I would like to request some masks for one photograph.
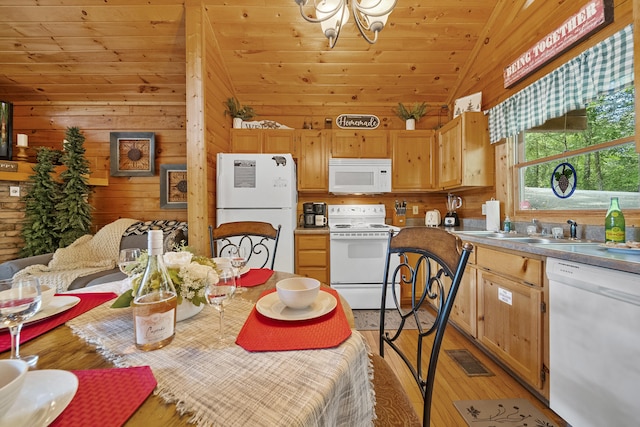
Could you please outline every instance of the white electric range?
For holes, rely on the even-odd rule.
[[[382,296],[382,288],[388,243],[390,232],[399,230],[399,228],[385,224],[386,211],[384,205],[380,204],[373,205],[328,205],[328,221],[330,236],[330,276],[331,286],[339,292],[347,301],[352,309],[380,309]],[[387,295],[385,304],[386,308],[394,307],[391,290],[387,290]],[[392,267],[397,266],[397,258],[393,258]],[[399,296],[399,285],[396,284],[396,290]]]

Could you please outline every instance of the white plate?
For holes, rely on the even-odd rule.
[[[286,306],[281,302],[276,292],[271,293],[263,297],[257,301],[256,306],[257,311],[263,315],[272,319],[292,321],[313,319],[324,315],[336,308],[337,304],[336,298],[328,292],[320,291],[317,298],[309,307],[301,309],[293,309]]]
[[[43,308],[34,316],[28,320],[24,323],[25,325],[34,322],[50,317],[68,310],[75,306],[80,302],[80,298],[73,296],[54,296],[50,304]],[[6,328],[6,326],[0,326],[0,330]]]
[[[24,426],[35,427],[47,426],[57,418],[73,399],[78,387],[78,378],[71,372],[60,370],[39,370],[26,373],[25,382],[16,401],[4,416],[0,417],[0,427],[20,427]]]

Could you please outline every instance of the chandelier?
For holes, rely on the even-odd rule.
[[[329,40],[330,49],[334,47],[339,36],[341,28],[348,20],[350,15],[348,8],[350,2],[351,8],[357,28],[368,43],[373,44],[377,41],[378,33],[383,29],[388,17],[396,6],[397,0],[312,0],[315,12],[307,15],[304,8],[311,0],[294,0],[299,6],[301,15],[307,22],[320,23],[324,34]]]

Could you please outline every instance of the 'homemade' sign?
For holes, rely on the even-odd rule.
[[[613,0],[592,0],[577,13],[565,21],[562,25],[542,39],[504,69],[503,74],[505,88],[509,88],[537,70],[601,28],[613,22]]]
[[[378,127],[380,123],[380,121],[378,117],[374,115],[363,115],[343,114],[336,117],[336,122],[337,126],[343,129],[374,129]]]

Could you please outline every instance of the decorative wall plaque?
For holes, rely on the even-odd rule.
[[[373,115],[363,115],[345,114],[341,114],[336,119],[336,123],[339,128],[346,129],[375,129],[380,125],[380,120],[377,116]]]
[[[164,164],[160,166],[160,187],[161,191],[160,200],[160,207],[164,209],[185,209],[187,206],[187,172],[185,164]]]
[[[155,176],[155,135],[151,132],[111,132],[110,137],[111,141],[110,152],[110,156],[111,176]]]

